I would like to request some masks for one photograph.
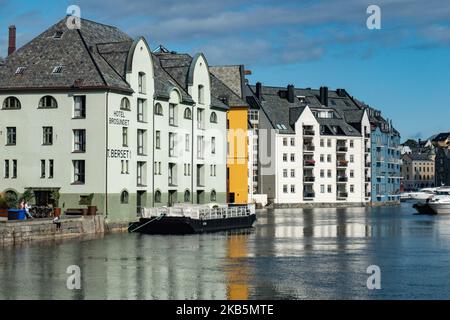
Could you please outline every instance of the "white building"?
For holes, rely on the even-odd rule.
[[[344,203],[363,204],[370,201],[370,123],[366,111],[358,108],[344,90],[333,92],[324,87],[320,90],[296,89],[291,85],[286,88],[264,87],[259,84],[251,88],[250,105],[259,111],[259,143],[260,173],[258,181],[261,193],[267,194],[269,200],[277,205],[290,205],[310,203],[316,204],[331,203]]]
[[[27,189],[34,191],[36,205],[45,205],[51,202],[51,191],[58,190],[61,197],[58,205],[64,210],[85,207],[87,203],[97,206],[100,213],[115,221],[130,221],[136,217],[136,208],[169,205],[179,202],[193,203],[226,202],[226,105],[211,95],[211,84],[207,61],[201,53],[194,56],[174,54],[162,49],[153,54],[143,36],[134,40],[116,28],[82,19],[80,30],[69,30],[64,19],[10,55],[0,67],[0,135],[4,142],[0,144],[0,159],[3,168],[0,180],[0,191],[18,197]]]

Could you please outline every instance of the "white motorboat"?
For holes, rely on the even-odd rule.
[[[423,188],[418,191],[414,192],[405,192],[400,195],[400,200],[403,201],[412,200],[422,202],[424,202],[434,196],[438,188]]]
[[[435,196],[434,196],[428,201],[428,205],[435,214],[450,214],[450,189],[448,188],[440,188],[437,192]]]

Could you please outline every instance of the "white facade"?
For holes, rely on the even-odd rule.
[[[285,134],[275,133],[275,151],[273,156],[275,171],[275,192],[273,201],[277,204],[318,203],[364,203],[370,201],[366,191],[370,189],[370,182],[365,178],[370,176],[370,170],[366,166],[366,152],[364,140],[364,136],[346,136],[320,135],[320,124],[307,106],[295,124],[295,134]],[[362,127],[370,131],[370,125],[368,117],[365,113],[362,122]]]
[[[38,91],[0,91],[0,107],[8,97],[13,96],[20,101],[21,109],[0,110],[0,159],[2,166],[0,181],[0,192],[13,192],[19,197],[27,189],[45,192],[44,199],[40,198],[35,201],[46,201],[51,191],[58,190],[61,195],[59,206],[64,209],[85,207],[80,202],[84,197],[93,196],[92,204],[113,220],[133,220],[136,216],[136,207],[170,205],[177,202],[224,202],[226,193],[226,111],[211,106],[211,90],[207,62],[201,54],[193,60],[192,79],[188,90],[195,104],[183,102],[180,89],[174,85],[168,94],[170,99],[159,99],[155,94],[154,72],[152,55],[144,38],[139,38],[133,45],[127,60],[131,62],[127,68],[126,79],[133,93],[122,92],[117,90],[59,90],[45,89]],[[45,96],[52,96],[58,108],[39,108],[40,100]],[[45,144],[44,127],[51,127],[51,143]],[[15,144],[8,145],[8,128],[14,128]],[[76,117],[81,104],[85,110],[83,116]],[[191,117],[184,118],[186,109],[190,110]],[[155,114],[156,105],[163,114]],[[210,122],[212,113],[215,113],[214,122]]]

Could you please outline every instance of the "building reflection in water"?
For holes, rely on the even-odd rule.
[[[248,233],[244,232],[245,233],[229,234],[227,241],[227,256],[228,260],[225,268],[227,285],[227,296],[229,300],[248,300],[249,296],[249,268],[245,261],[248,255],[247,242],[248,244]]]

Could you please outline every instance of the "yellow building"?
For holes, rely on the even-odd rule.
[[[228,137],[227,138],[228,143],[227,166],[227,199],[228,203],[243,204],[247,204],[248,198],[248,107],[231,107],[227,114]]]
[[[210,67],[211,77],[211,91],[213,96],[229,107],[227,114],[227,202],[233,204],[248,204],[249,183],[248,170],[249,166],[248,133],[248,113],[249,105],[243,100],[245,84],[245,75],[250,73],[244,70],[244,66],[240,65],[234,66],[220,66]]]

